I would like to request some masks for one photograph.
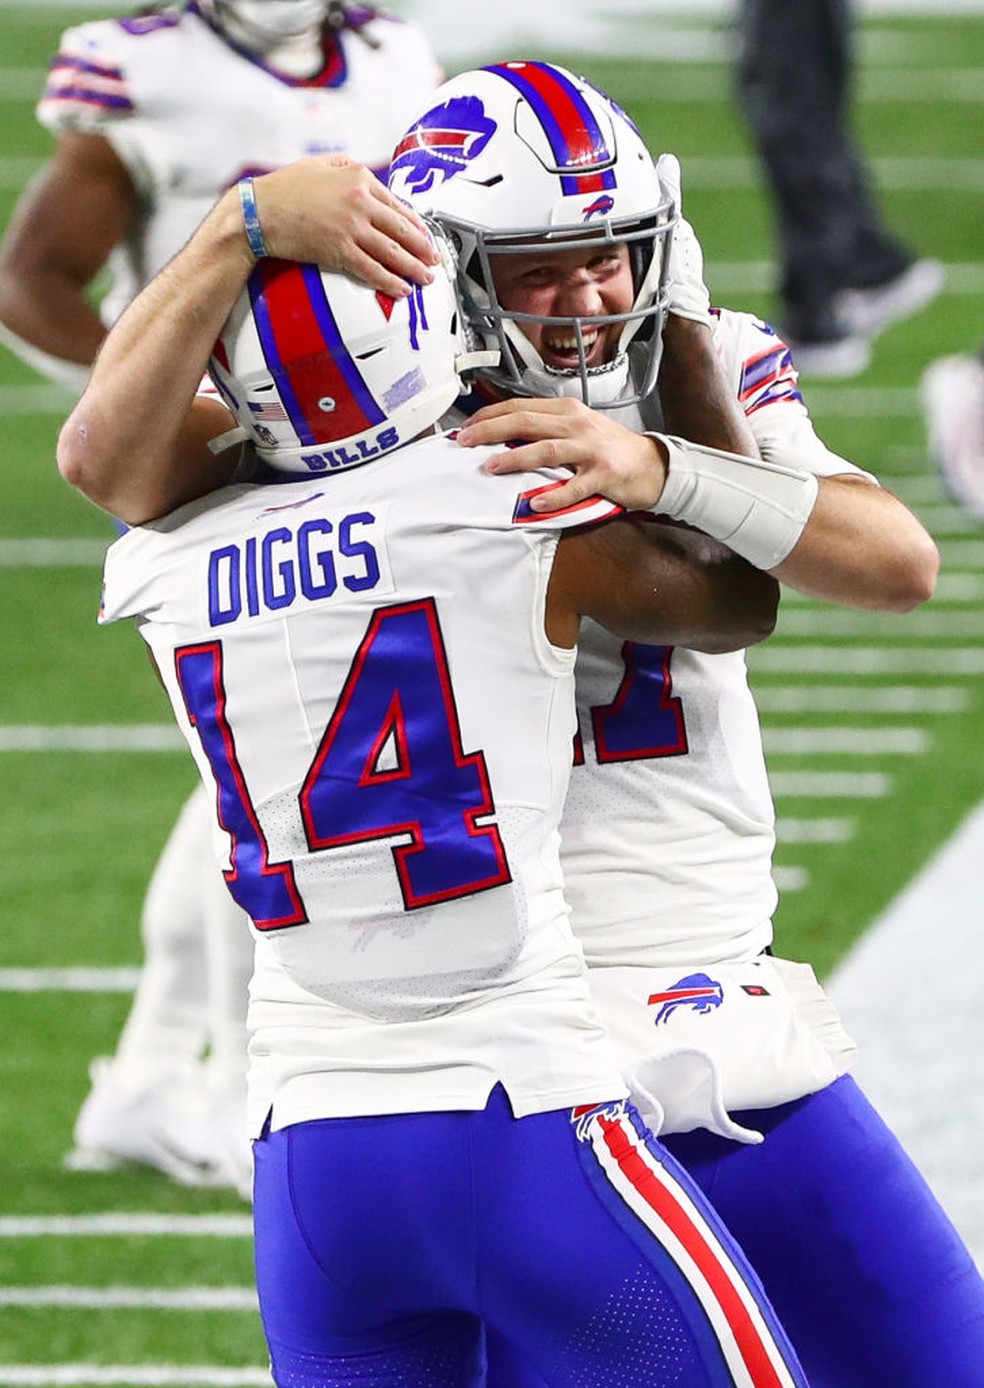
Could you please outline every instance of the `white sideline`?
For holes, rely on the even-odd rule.
[[[855,1076],[913,1157],[984,1270],[984,1178],[980,1152],[984,1121],[984,1027],[981,923],[984,894],[984,806],[983,802],[851,949],[826,983],[861,1051]]]

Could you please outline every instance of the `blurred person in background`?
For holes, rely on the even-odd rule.
[[[969,512],[984,521],[984,344],[976,354],[954,354],[937,359],[925,370],[921,383],[922,400],[930,450],[949,495]]]
[[[853,377],[869,365],[872,339],[888,325],[916,313],[942,290],[944,269],[936,260],[921,258],[887,227],[851,128],[854,11],[849,0],[737,0],[737,96],[769,184],[777,222],[777,250],[780,267],[777,322],[803,374],[824,377]]]
[[[82,23],[64,32],[37,109],[39,121],[57,137],[53,156],[19,199],[0,246],[0,340],[47,377],[80,393],[110,324],[139,289],[180,249],[223,191],[240,179],[316,153],[346,156],[384,175],[394,140],[442,74],[428,42],[415,26],[369,7],[324,0],[194,0],[176,5],[148,6],[128,16]],[[113,1057],[93,1061],[91,1089],[76,1120],[70,1166],[103,1170],[125,1160],[149,1164],[181,1182],[249,1186],[250,1162],[244,1119],[245,1014],[251,946],[246,923],[214,868],[208,799],[199,787],[184,806],[155,869],[141,913],[144,961],[137,993]],[[105,268],[110,283],[98,310],[92,303],[93,281]],[[374,201],[364,181],[352,196]]]

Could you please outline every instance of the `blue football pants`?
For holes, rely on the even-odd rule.
[[[276,1385],[287,1388],[478,1388],[484,1381],[484,1330],[490,1326],[514,1356],[553,1388],[806,1388],[806,1382],[753,1273],[695,1186],[657,1144],[630,1105],[612,1104],[573,1114],[566,1110],[513,1118],[504,1091],[495,1089],[485,1110],[307,1121],[266,1135],[254,1145],[257,1289]]]
[[[754,1266],[814,1388],[981,1388],[984,1383],[984,1280],[920,1173],[853,1080],[848,1075],[814,1095],[774,1108],[736,1113],[737,1121],[766,1135],[760,1146],[739,1145],[701,1130],[664,1137],[662,1142],[695,1179]],[[514,1348],[490,1331],[488,1388],[543,1388],[544,1380],[516,1357]]]

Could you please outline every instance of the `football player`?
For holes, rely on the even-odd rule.
[[[847,1072],[855,1049],[810,969],[772,954],[774,816],[757,717],[742,656],[625,642],[587,622],[576,667],[579,726],[576,761],[562,824],[565,881],[594,992],[621,1055],[629,1085],[650,1121],[712,1199],[754,1262],[815,1386],[979,1384],[984,1352],[984,1284],[965,1247],[912,1163]],[[500,351],[498,366],[482,368],[459,441],[468,446],[511,445],[484,465],[499,474],[549,463],[572,469],[571,481],[531,503],[548,511],[615,488],[632,507],[694,525],[793,587],[828,600],[900,613],[931,596],[938,563],[934,543],[914,516],[870,476],[826,449],[812,428],[788,349],[769,327],[746,314],[709,310],[698,243],[682,219],[676,226],[666,277],[640,253],[640,167],[650,174],[649,217],[657,217],[666,192],[679,204],[679,165],[664,157],[655,171],[629,118],[591,85],[550,64],[514,61],[459,75],[440,89],[396,149],[390,186],[419,211],[438,219],[458,247],[460,298],[477,343]],[[692,452],[665,467],[654,428],[698,439],[716,417],[718,445],[761,454],[761,461]],[[490,1385],[521,1388],[542,1382],[493,1339]],[[715,352],[732,407],[709,412],[714,377],[697,365]],[[665,295],[669,310],[662,335],[641,314]],[[506,393],[548,398],[490,400]]]
[[[736,94],[769,187],[776,220],[776,253],[780,263],[778,319],[801,372],[820,377],[853,377],[868,367],[872,341],[884,328],[921,310],[940,294],[945,279],[939,261],[920,257],[889,229],[851,125],[851,95],[855,77],[852,51],[857,7],[849,0],[801,0],[792,10],[781,0],[738,0],[736,8]]]
[[[627,638],[730,649],[753,620],[763,635],[774,617],[776,585],[743,561],[728,558],[694,584],[686,552],[704,541],[618,516],[621,508],[597,497],[543,518],[529,503],[556,475],[492,477],[449,436],[423,437],[459,394],[458,371],[477,361],[465,340],[449,251],[429,284],[395,300],[295,257],[320,252],[301,206],[310,178],[305,160],[244,190],[224,196],[188,244],[115,326],[58,446],[63,475],[132,526],[107,557],[104,620],[137,619],[214,804],[227,886],[254,923],[256,962],[250,993],[250,1126],[256,1153],[254,1212],[258,1290],[275,1383],[319,1388],[359,1381],[419,1388],[471,1388],[481,1382],[483,1325],[493,1327],[556,1388],[685,1382],[697,1388],[805,1388],[806,1381],[742,1257],[702,1196],[639,1121],[594,1008],[562,892],[558,831],[574,729],[574,644],[585,613]],[[206,493],[245,435],[245,457],[288,472]],[[212,371],[225,404],[193,393],[213,344]],[[649,226],[645,259],[659,261],[667,221]],[[663,460],[693,451],[664,439]]]
[[[245,174],[262,172],[309,154],[326,153],[384,171],[394,140],[441,74],[431,48],[417,27],[375,9],[320,0],[202,0],[143,9],[126,17],[84,23],[65,31],[38,107],[39,120],[57,136],[54,156],[17,205],[0,250],[0,337],[34,367],[77,391],[81,390],[109,324],[135,293],[183,245],[221,192]],[[209,843],[210,808],[199,789],[184,807],[155,870],[141,914],[145,961],[134,1003],[113,1057],[93,1062],[91,1090],[77,1118],[70,1165],[101,1168],[131,1159],[158,1167],[181,1182],[250,1185],[249,1153],[244,1134],[245,987],[249,971],[249,942],[244,920],[215,874]],[[104,265],[111,280],[98,312],[86,291]],[[395,229],[423,257],[427,250],[408,223]],[[373,192],[361,186],[350,193],[374,217]],[[379,275],[375,256],[366,258],[363,273]],[[393,292],[394,283],[384,275],[377,287]]]

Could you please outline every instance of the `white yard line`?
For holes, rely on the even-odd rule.
[[[88,992],[107,993],[132,992],[136,988],[141,972],[138,967],[79,967],[75,968],[0,968],[0,992]]]
[[[927,638],[974,642],[984,641],[984,611],[946,611],[932,605],[918,611],[896,614],[841,608],[781,607],[776,632],[777,638],[787,637],[892,639],[900,634],[908,640]]]
[[[924,755],[932,746],[931,735],[920,729],[909,727],[878,729],[837,726],[797,727],[787,728],[767,727],[763,729],[763,739],[767,756],[841,756]]]
[[[115,536],[107,534],[106,540],[41,538],[31,539],[0,539],[0,567],[24,568],[35,567],[87,567],[102,568],[107,549]]]
[[[977,569],[984,568],[984,538],[970,539],[944,539],[939,542],[939,547],[942,566],[946,570],[958,568]]]
[[[175,752],[187,747],[178,729],[170,724],[135,724],[131,725],[99,725],[54,727],[38,725],[0,725],[0,752],[39,752],[64,751],[106,753],[111,752]]]
[[[115,1213],[51,1216],[0,1216],[0,1238],[79,1237],[187,1237],[252,1238],[252,1218],[249,1214],[199,1215]]]
[[[790,866],[786,867],[774,867],[772,873],[773,879],[778,890],[782,893],[796,892],[807,889],[810,883],[810,875],[807,869],[797,866]]]
[[[939,502],[939,504],[918,506],[919,519],[938,538],[984,532],[984,521],[952,503]]]
[[[184,1388],[271,1388],[272,1380],[269,1371],[258,1367],[220,1368],[215,1366],[139,1365],[108,1366],[82,1363],[64,1363],[45,1365],[0,1365],[0,1384],[5,1388],[75,1388],[82,1385],[91,1388]]]
[[[901,685],[867,688],[863,686],[803,685],[791,686],[756,684],[754,692],[757,705],[761,714],[848,712],[862,714],[872,713],[910,715],[918,713],[942,714],[963,712],[970,706],[971,694],[967,688],[951,686],[909,686]]]
[[[769,769],[769,779],[774,799],[791,798],[880,799],[888,795],[892,788],[892,777],[884,773],[824,772],[802,771],[778,771]]]
[[[778,817],[776,823],[776,838],[781,843],[839,843],[848,841],[853,837],[856,827],[855,820],[848,818],[822,818],[812,819],[806,818]]]
[[[770,674],[799,674],[931,676],[951,677],[984,675],[984,649],[922,646],[910,647],[847,647],[835,645],[794,645],[774,639],[749,650],[748,663],[753,676],[759,672]]]
[[[0,1286],[0,1307],[63,1308],[81,1308],[93,1310],[131,1309],[173,1311],[245,1311],[254,1313],[258,1310],[257,1295],[254,1287],[210,1287],[148,1288],[53,1285],[49,1286]]]

